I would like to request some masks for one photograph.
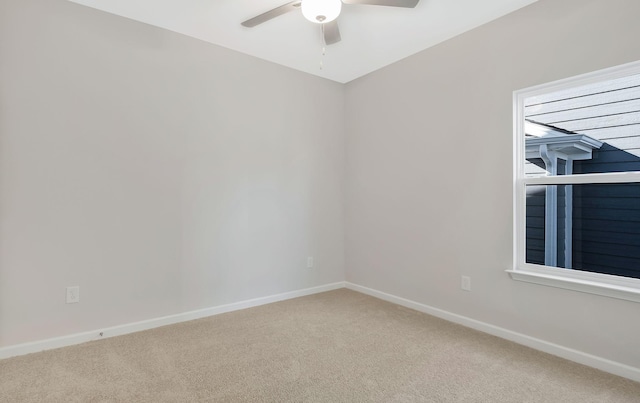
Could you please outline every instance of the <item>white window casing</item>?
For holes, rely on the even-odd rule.
[[[514,256],[513,267],[507,270],[512,279],[548,286],[556,287],[633,301],[640,302],[640,279],[556,267],[556,255],[554,251],[557,233],[554,224],[549,207],[555,204],[557,196],[553,191],[547,192],[545,240],[545,244],[553,244],[553,248],[545,249],[545,265],[526,263],[526,186],[531,185],[564,185],[640,183],[640,172],[616,172],[573,175],[572,168],[574,160],[591,158],[591,151],[600,147],[602,143],[583,135],[573,135],[540,141],[534,136],[525,142],[525,125],[530,125],[525,120],[524,112],[525,100],[532,97],[589,84],[640,74],[640,61],[571,78],[520,90],[514,92],[514,181]],[[526,158],[541,158],[544,162],[548,172],[555,173],[558,157],[566,161],[566,169],[561,176],[526,176],[524,169]],[[565,267],[571,267],[570,257],[565,257]],[[565,236],[565,241],[571,243],[571,236]],[[532,134],[533,129],[528,128],[527,133]],[[569,231],[571,226],[565,226],[565,231]],[[567,186],[570,193],[572,186]]]

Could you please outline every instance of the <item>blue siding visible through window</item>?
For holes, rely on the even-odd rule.
[[[573,250],[574,267],[581,270],[640,278],[640,184],[606,184],[574,185]]]

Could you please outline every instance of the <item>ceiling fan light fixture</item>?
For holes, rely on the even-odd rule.
[[[310,21],[316,23],[327,23],[336,19],[340,13],[342,4],[341,0],[303,0],[301,7],[304,17]]]

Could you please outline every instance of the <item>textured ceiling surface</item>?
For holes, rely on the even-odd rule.
[[[326,47],[326,53],[322,55],[322,35],[320,26],[306,20],[298,9],[252,28],[241,27],[241,22],[286,3],[287,0],[72,0],[70,1],[196,38],[295,69],[342,83],[348,82],[525,6],[538,0],[421,0],[415,9],[366,5],[343,5],[342,12],[338,18],[342,41]]]

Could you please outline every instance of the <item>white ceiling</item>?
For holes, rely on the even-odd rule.
[[[421,0],[414,9],[365,5],[343,5],[342,12],[338,19],[342,41],[326,47],[326,54],[321,56],[322,39],[320,26],[307,21],[299,10],[283,15],[253,28],[245,28],[239,23],[287,2],[289,0],[71,0],[71,1],[196,38],[298,70],[339,82],[345,83],[532,3],[538,0]],[[321,59],[324,66],[320,70]]]

